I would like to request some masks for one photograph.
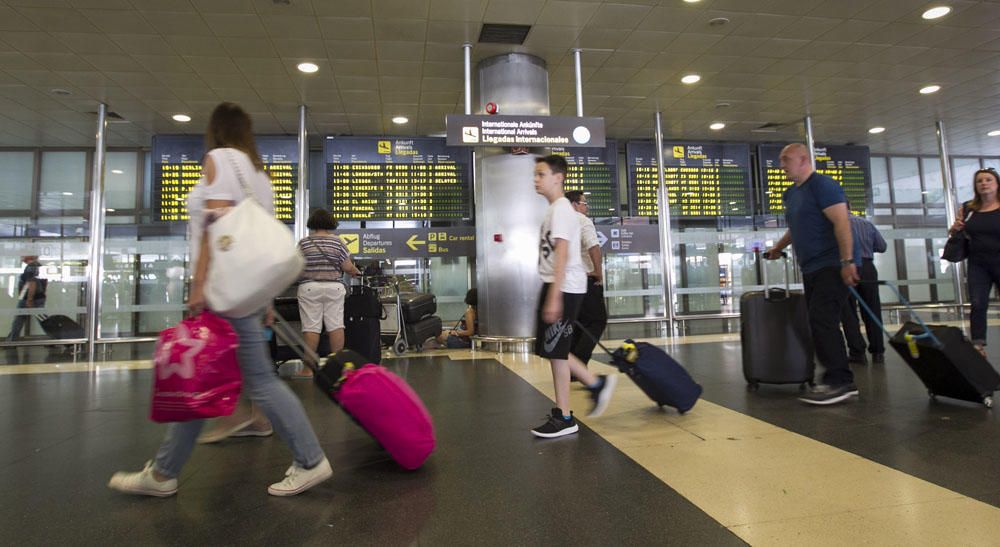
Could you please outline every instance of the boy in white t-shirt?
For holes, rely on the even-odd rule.
[[[538,268],[543,284],[536,314],[535,354],[551,360],[557,407],[553,408],[545,423],[531,430],[535,436],[550,438],[576,433],[579,428],[569,406],[570,379],[572,375],[589,387],[594,405],[588,416],[596,417],[605,410],[617,381],[617,375],[595,375],[577,361],[569,359],[574,323],[586,291],[586,274],[580,254],[581,227],[576,213],[563,194],[563,184],[568,168],[564,158],[556,154],[536,159],[534,178],[535,190],[549,201],[550,205],[547,210],[540,231]]]

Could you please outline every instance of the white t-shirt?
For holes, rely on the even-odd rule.
[[[586,272],[579,252],[581,241],[581,225],[569,200],[564,197],[560,197],[548,207],[540,230],[539,257],[538,267],[540,276],[545,283],[555,282],[555,250],[556,239],[567,240],[568,255],[562,287],[562,293],[586,294]]]
[[[596,228],[593,221],[588,217],[582,213],[577,212],[581,227],[581,259],[585,272],[589,275],[595,271],[595,266],[589,255],[589,250],[593,247],[600,246],[600,242],[597,236]]]
[[[234,162],[242,174],[244,181],[253,192],[260,203],[269,213],[274,214],[273,188],[269,177],[265,172],[257,170],[247,154],[239,150],[228,148],[217,148],[208,152],[207,156],[212,158],[215,169],[215,178],[210,186],[203,176],[189,193],[187,199],[187,205],[189,217],[188,234],[190,260],[189,265],[192,275],[197,261],[199,246],[204,229],[205,208],[204,203],[208,200],[228,200],[238,204],[246,197],[234,166]]]

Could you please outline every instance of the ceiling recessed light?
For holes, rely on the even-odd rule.
[[[885,132],[885,128],[880,126],[878,126],[870,128],[868,132],[871,134],[877,134]]]
[[[726,124],[721,122],[717,122],[713,123],[709,126],[711,130],[715,130],[716,131],[724,129],[726,126]]]
[[[922,18],[927,20],[931,20],[940,18],[951,12],[951,8],[947,6],[940,6],[928,9],[922,14]]]
[[[119,174],[124,174],[124,171],[120,169],[112,169],[111,172],[112,174],[121,175]]]
[[[314,73],[318,71],[319,67],[314,63],[308,62],[304,62],[297,65],[298,70],[304,73]]]
[[[68,96],[73,94],[69,91],[64,89],[59,88],[55,88],[50,90],[50,94],[51,93],[58,96]]]
[[[940,85],[930,85],[922,88],[919,91],[920,94],[931,94],[936,92],[940,90]]]
[[[726,25],[731,21],[727,18],[723,17],[718,17],[709,20],[708,25],[711,27],[717,27]]]
[[[185,123],[190,122],[192,118],[188,115],[184,114],[176,114],[172,116],[173,120],[178,122]]]
[[[696,3],[702,1],[700,0],[684,0],[685,3]]]
[[[397,116],[392,118],[392,122],[396,124],[405,124],[409,121],[407,117],[401,116]]]
[[[1000,130],[992,130],[987,133],[987,135],[991,137],[1000,136]]]
[[[685,84],[693,84],[699,82],[701,78],[701,76],[697,74],[690,74],[682,77],[681,81]]]

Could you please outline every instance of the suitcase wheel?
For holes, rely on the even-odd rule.
[[[422,352],[423,350],[423,344],[416,344],[414,347],[414,349],[418,352]]]
[[[993,406],[993,399],[991,395],[985,395],[983,399],[983,404],[988,408],[992,408]]]
[[[753,392],[754,392],[758,391],[760,386],[758,381],[750,381],[747,386],[747,390]]]
[[[407,348],[405,340],[401,339],[395,341],[393,345],[393,351],[396,356],[401,355],[405,352]]]

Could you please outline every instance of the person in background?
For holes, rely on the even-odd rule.
[[[797,142],[784,147],[780,156],[781,167],[793,184],[784,191],[783,200],[789,229],[764,256],[772,261],[778,259],[783,249],[792,243],[802,272],[810,327],[817,356],[825,368],[822,381],[800,400],[808,404],[827,405],[838,403],[859,395],[848,361],[840,325],[842,308],[847,300],[847,286],[857,285],[858,279],[855,252],[845,195],[839,184],[831,178],[816,172],[807,147]]]
[[[587,215],[589,206],[586,194],[578,189],[565,194],[576,212],[581,226],[581,246],[580,253],[584,268],[587,273],[587,292],[582,302],[577,323],[584,328],[574,328],[570,359],[578,359],[583,366],[587,365],[596,346],[596,340],[600,339],[607,324],[608,315],[603,293],[602,260],[601,248],[594,223]]]
[[[318,347],[321,334],[325,326],[332,353],[342,350],[345,342],[344,307],[347,289],[342,280],[344,274],[358,277],[361,273],[353,263],[347,248],[338,235],[333,232],[339,224],[326,209],[314,209],[306,223],[311,234],[299,241],[298,245],[306,260],[306,266],[300,277],[297,294],[303,333],[306,344],[315,352]],[[294,376],[298,378],[312,378],[312,371],[307,367]]]
[[[563,193],[563,185],[568,167],[565,159],[557,154],[535,159],[534,184],[536,192],[546,198],[549,204],[540,228],[538,267],[543,284],[536,311],[535,354],[550,361],[553,377],[556,405],[543,424],[531,430],[536,437],[553,438],[578,433],[579,427],[569,407],[569,398],[571,375],[576,376],[589,390],[594,405],[588,416],[598,417],[606,408],[617,382],[617,375],[595,375],[570,356],[573,326],[586,291],[586,273],[580,256],[581,228],[577,215]]]
[[[45,307],[47,280],[39,278],[41,265],[37,256],[30,255],[20,257],[25,267],[19,278],[17,289],[18,294],[17,309],[40,308]],[[10,331],[7,337],[7,341],[15,341],[21,334],[32,315],[19,314],[14,317]]]
[[[188,195],[190,256],[194,267],[187,307],[195,315],[206,309],[204,286],[212,255],[212,247],[204,235],[206,227],[229,208],[247,198],[241,178],[268,212],[274,214],[273,189],[257,150],[249,115],[235,103],[222,103],[212,112],[206,134],[207,153],[203,161],[203,176]],[[291,390],[275,373],[264,338],[265,309],[243,317],[223,317],[231,324],[239,339],[237,355],[242,375],[244,393],[259,407],[291,450],[294,459],[281,480],[268,486],[268,493],[275,496],[291,496],[301,493],[331,477],[333,472],[299,400]],[[171,423],[154,461],[148,462],[141,472],[116,472],[109,481],[108,487],[125,493],[161,497],[173,496],[178,490],[178,478],[194,447],[205,420]]]
[[[856,247],[860,253],[861,263],[859,271],[860,281],[856,289],[865,305],[881,321],[881,308],[878,284],[878,272],[874,263],[874,253],[882,253],[886,251],[887,245],[880,232],[870,220],[850,213],[850,203],[847,202],[852,234]],[[842,324],[848,349],[849,363],[867,365],[865,353],[866,345],[861,333],[858,317],[858,305],[854,296],[849,294],[842,312]],[[862,310],[861,317],[864,322],[867,339],[867,349],[871,354],[872,363],[884,364],[884,343],[882,327],[866,312]]]
[[[477,306],[478,302],[477,289],[473,288],[468,290],[465,296],[464,301],[467,307],[462,318],[456,327],[452,329],[445,330],[436,338],[436,342],[441,346],[451,349],[465,349],[473,347],[471,337],[478,332],[478,321]]]
[[[987,314],[991,289],[995,286],[1000,286],[1000,198],[998,192],[1000,177],[995,169],[987,168],[976,171],[974,175],[974,198],[962,206],[956,219],[949,231],[949,236],[963,229],[969,237],[968,271],[967,275],[968,291],[971,303],[970,326],[972,343],[986,357],[987,333]]]

